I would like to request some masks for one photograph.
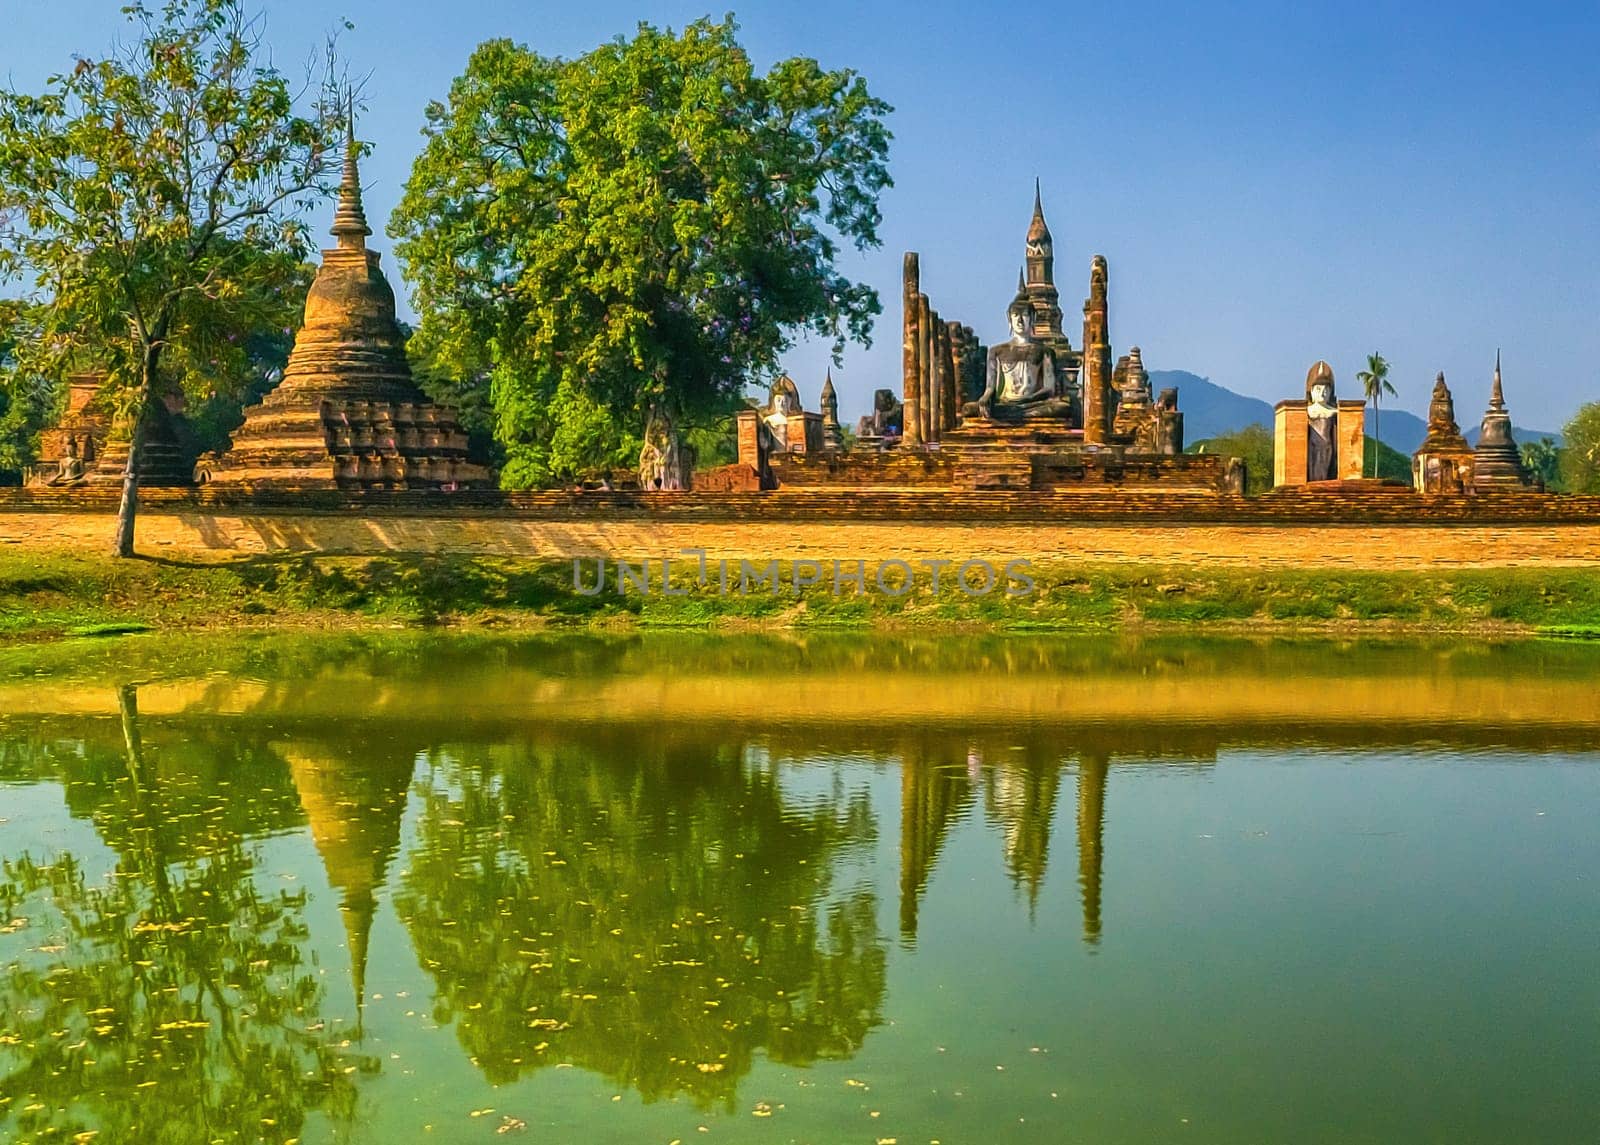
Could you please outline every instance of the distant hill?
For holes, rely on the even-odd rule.
[[[1205,378],[1182,370],[1150,371],[1151,389],[1158,393],[1163,388],[1178,387],[1180,396],[1179,407],[1184,413],[1184,433],[1187,440],[1194,441],[1211,438],[1253,424],[1259,424],[1271,429],[1273,424],[1273,406],[1268,402],[1236,393]],[[1379,424],[1382,442],[1408,457],[1420,446],[1426,435],[1426,420],[1406,410],[1383,408]],[[1458,404],[1457,419],[1469,444],[1476,444],[1480,431],[1478,422],[1482,411],[1466,416]],[[1514,426],[1514,435],[1519,445],[1549,437],[1560,443],[1562,438],[1558,432]],[[1371,426],[1371,413],[1369,409],[1369,437]]]
[[[1184,436],[1186,440],[1195,441],[1212,438],[1253,424],[1260,424],[1271,430],[1273,426],[1273,406],[1265,401],[1237,393],[1190,372],[1178,370],[1150,370],[1150,382],[1153,393],[1159,394],[1161,389],[1176,387],[1179,391],[1179,408],[1184,412]]]

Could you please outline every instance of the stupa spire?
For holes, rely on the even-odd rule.
[[[1500,357],[1500,351],[1497,347],[1496,362],[1493,375],[1490,409],[1497,412],[1505,410],[1506,406],[1503,394]]]
[[[1035,198],[1032,217],[1027,236],[1029,242],[1048,241],[1051,236],[1042,211],[1042,195],[1040,178],[1036,176],[1035,187]]]
[[[373,234],[364,215],[358,165],[358,150],[353,127],[354,114],[352,97],[347,114],[345,155],[336,211],[331,233],[337,237],[339,246],[365,249],[365,237]]]

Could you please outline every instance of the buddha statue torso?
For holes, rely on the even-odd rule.
[[[1339,475],[1337,436],[1338,409],[1334,391],[1333,372],[1326,362],[1319,361],[1312,367],[1307,380],[1306,422],[1307,426],[1307,480],[1312,481],[1335,480]]]
[[[1058,372],[1053,352],[1034,337],[1032,306],[1021,293],[1007,311],[1012,333],[1010,340],[993,347],[988,351],[985,388],[979,399],[963,407],[963,416],[995,421],[1026,420],[1039,417],[1070,417],[1072,402],[1058,393]]]

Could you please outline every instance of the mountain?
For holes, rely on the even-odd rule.
[[[1154,370],[1149,372],[1152,393],[1158,394],[1162,389],[1176,387],[1179,391],[1179,407],[1184,413],[1184,438],[1190,442],[1206,439],[1253,424],[1262,424],[1270,430],[1273,426],[1273,407],[1268,402],[1236,393],[1190,372],[1178,370]]]
[[[1157,394],[1162,388],[1177,387],[1179,391],[1179,407],[1184,413],[1184,433],[1186,440],[1197,441],[1255,424],[1273,428],[1273,407],[1268,402],[1236,393],[1205,378],[1182,370],[1150,370],[1151,388]],[[1426,420],[1406,410],[1383,408],[1379,424],[1382,442],[1408,456],[1420,446],[1426,435]],[[1556,432],[1513,426],[1513,434],[1519,445],[1549,437],[1560,445],[1561,435]],[[1476,445],[1480,430],[1476,418],[1469,418],[1463,425],[1463,432],[1469,444]],[[1462,422],[1462,412],[1458,405],[1457,421]],[[1372,419],[1369,409],[1368,426],[1370,432]]]

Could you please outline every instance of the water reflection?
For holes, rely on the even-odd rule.
[[[777,1061],[798,1064],[851,1054],[881,1018],[886,965],[871,884],[840,882],[836,867],[849,850],[872,842],[875,821],[862,796],[837,792],[802,802],[785,798],[771,767],[751,766],[737,742],[648,740],[616,735],[575,742],[558,738],[490,747],[451,745],[438,753],[420,783],[417,840],[395,902],[421,960],[436,983],[435,1018],[453,1025],[461,1045],[496,1084],[559,1061],[591,1069],[652,1099],[683,1093],[705,1103],[729,1101],[758,1050]]]
[[[265,1126],[286,1138],[296,1136],[312,1109],[348,1121],[356,1099],[352,1075],[377,1063],[353,1050],[321,1014],[325,989],[306,958],[305,892],[259,886],[247,836],[284,825],[284,784],[269,785],[260,799],[212,774],[208,783],[192,769],[194,755],[146,748],[133,686],[118,688],[120,754],[107,738],[12,744],[7,767],[61,775],[76,813],[89,815],[112,859],[62,849],[46,855],[6,853],[0,887],[1,967],[0,1121],[27,1138],[132,1140],[177,1143],[259,1138]]]
[[[137,688],[101,674],[46,688],[0,677],[0,786],[59,790],[67,815],[90,830],[21,849],[0,834],[0,1132],[178,1142],[293,1137],[318,1118],[357,1124],[357,1079],[382,1063],[364,1037],[371,966],[416,966],[431,986],[431,1017],[488,1084],[504,1086],[559,1065],[577,1066],[641,1096],[727,1109],[760,1059],[798,1065],[856,1056],[890,1014],[890,946],[917,957],[922,917],[953,839],[981,836],[983,861],[1004,874],[1030,924],[1076,897],[1074,929],[1091,948],[1117,932],[1117,870],[1106,871],[1108,815],[1141,767],[1210,769],[1222,747],[1398,743],[1530,751],[1594,743],[1600,727],[1591,652],[1370,650],[1350,661],[1339,703],[1305,708],[1325,673],[1328,650],[1149,646],[1088,653],[1055,645],[972,643],[961,668],[933,643],[779,645],[580,640],[486,645],[282,645],[230,651],[216,675],[160,677]],[[293,868],[307,877],[288,884],[261,859],[269,841]],[[321,879],[332,893],[329,933],[312,933]],[[338,947],[350,980],[318,973]],[[878,852],[898,858],[898,876],[876,877]],[[381,923],[398,941],[373,949]]]

